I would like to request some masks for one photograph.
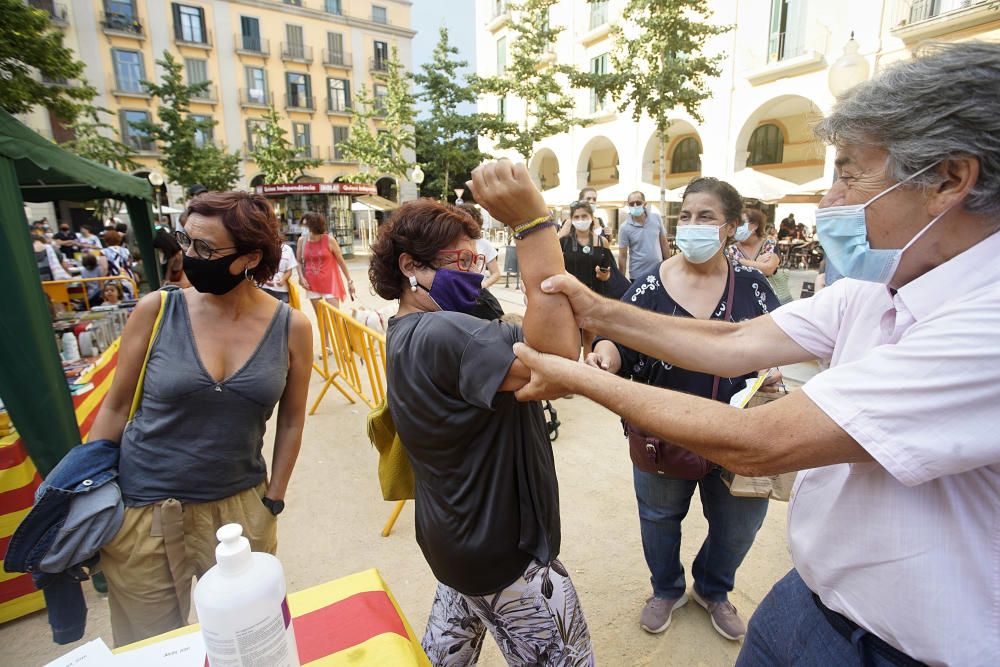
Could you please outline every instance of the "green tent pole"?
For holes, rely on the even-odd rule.
[[[26,448],[40,474],[46,476],[67,451],[80,441],[74,408],[62,368],[49,313],[35,259],[14,163],[0,156],[0,213],[6,220],[0,226],[0,284],[5,285],[5,302],[0,319],[0,394]]]
[[[153,244],[153,226],[149,203],[143,199],[129,198],[125,201],[135,236],[143,261],[143,270],[151,291],[160,289],[161,284],[159,263]]]

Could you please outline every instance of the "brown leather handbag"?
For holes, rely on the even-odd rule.
[[[639,470],[664,476],[688,480],[700,480],[711,471],[715,464],[701,456],[679,445],[652,436],[635,426],[623,420],[626,435],[628,439],[631,459],[633,463]],[[731,262],[729,268],[729,281],[725,314],[726,319],[731,321],[735,286],[735,276]],[[712,401],[717,400],[720,381],[719,375],[713,377]]]

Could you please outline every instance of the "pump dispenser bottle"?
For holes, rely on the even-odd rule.
[[[300,667],[287,599],[283,569],[278,559],[267,553],[251,552],[249,541],[242,535],[243,527],[238,524],[227,524],[218,529],[217,537],[220,541],[216,549],[216,564],[198,582],[194,591],[194,600],[207,652],[210,667]]]

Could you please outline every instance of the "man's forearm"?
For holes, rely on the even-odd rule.
[[[688,370],[726,377],[733,377],[778,365],[807,360],[812,357],[793,342],[766,316],[738,324],[714,320],[705,320],[661,314],[609,299],[603,299],[597,312],[582,323],[583,327],[624,346],[665,362]],[[765,340],[773,341],[764,348],[754,343]],[[747,333],[749,327],[757,327],[759,334]]]

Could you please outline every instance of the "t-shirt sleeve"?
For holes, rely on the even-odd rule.
[[[792,301],[774,311],[771,316],[776,325],[799,345],[818,358],[829,359],[832,355],[834,346],[846,308],[848,293],[852,281],[841,281],[836,284],[817,293],[812,297]]]
[[[630,243],[630,227],[627,225],[622,225],[619,231],[619,249],[625,249],[629,247]]]
[[[462,351],[459,366],[458,389],[463,399],[470,404],[483,408],[491,408],[496,394],[507,375],[515,358],[512,347],[515,342],[523,341],[523,334],[520,327],[499,321],[483,321],[481,326],[470,332]]]
[[[1000,439],[996,435],[996,389],[1000,384],[1000,298],[991,298],[992,303],[978,308],[944,307],[930,319],[914,324],[896,345],[880,345],[858,360],[829,369],[810,380],[803,389],[810,399],[875,458],[879,464],[904,485],[913,486],[944,476],[1000,463]]]
[[[484,252],[483,253],[485,256],[487,264],[497,259],[499,254],[498,251],[492,243],[484,239],[483,248]]]

